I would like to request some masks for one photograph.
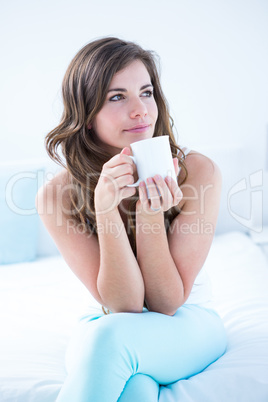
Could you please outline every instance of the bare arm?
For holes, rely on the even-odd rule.
[[[188,159],[189,179],[182,189],[184,195],[181,202],[182,211],[173,221],[167,237],[165,233],[163,211],[152,214],[145,212],[149,211],[145,193],[140,197],[142,202],[138,204],[137,219],[140,225],[137,235],[137,254],[145,285],[145,298],[149,309],[166,314],[173,315],[176,311],[187,299],[191,291],[194,281],[206,258],[213,238],[219,207],[221,184],[221,176],[218,168],[213,162],[201,155],[193,154]],[[169,187],[171,195],[176,193],[176,185],[173,181],[173,185]],[[139,230],[147,222],[147,230]],[[165,183],[161,182],[157,185],[164,189]],[[163,192],[163,200],[166,196]],[[152,231],[149,233],[149,226]]]
[[[133,180],[131,167],[132,161],[127,155],[117,155],[104,165],[103,171],[106,175],[101,176],[95,191],[96,216],[98,228],[98,236],[82,233],[74,219],[63,211],[70,211],[70,203],[68,192],[67,171],[63,172],[42,188],[38,193],[36,200],[37,209],[44,224],[54,240],[60,252],[72,270],[85,285],[98,302],[114,312],[124,311],[133,312],[138,312],[142,311],[144,300],[144,284],[140,270],[129,243],[124,225],[118,211],[118,205],[121,200],[131,195],[135,190],[131,188],[123,188]]]
[[[95,190],[95,208],[100,249],[100,265],[97,283],[98,290],[106,306],[114,312],[130,311],[131,312],[141,312],[143,307],[144,299],[144,282],[136,259],[131,248],[122,219],[118,210],[119,203],[124,199],[135,193],[135,189],[125,186],[133,182],[133,164],[132,160],[129,156],[129,149],[124,149],[120,154],[116,155],[112,158],[104,165]]]
[[[100,261],[100,265],[97,283],[97,287],[105,305],[113,312],[141,312],[143,308],[144,298],[144,284],[140,270],[130,245],[123,222],[117,209],[96,216],[99,229]]]
[[[160,212],[150,217],[140,213],[137,219],[138,228],[136,232],[137,244],[137,256],[144,280],[145,288],[145,299],[149,310],[171,315],[174,313],[183,299],[184,295],[183,283],[169,249],[168,241],[164,224],[164,219],[163,212]]]

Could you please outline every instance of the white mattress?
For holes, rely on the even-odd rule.
[[[54,402],[65,378],[64,357],[68,341],[78,318],[86,311],[88,305],[99,306],[69,269],[61,257],[57,256],[29,263],[0,266],[0,402]],[[189,379],[161,388],[159,402],[182,402],[233,402],[268,402],[268,263],[263,253],[245,234],[233,232],[215,238],[206,265],[213,286],[215,307],[224,320],[228,336],[228,346],[226,354],[201,373]]]

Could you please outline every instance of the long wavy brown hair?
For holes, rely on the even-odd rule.
[[[85,232],[98,235],[94,204],[94,191],[104,163],[108,161],[112,156],[100,143],[94,130],[89,128],[95,117],[102,107],[105,101],[111,80],[115,74],[136,60],[142,61],[149,73],[154,90],[154,96],[158,109],[158,118],[156,122],[154,136],[168,135],[173,157],[179,158],[179,165],[184,171],[184,182],[187,176],[187,170],[183,160],[185,155],[176,143],[173,133],[173,120],[170,115],[168,105],[161,88],[158,69],[159,69],[158,57],[154,52],[145,50],[135,43],[112,37],[107,37],[88,43],[78,52],[71,62],[65,74],[62,85],[62,93],[64,108],[60,124],[45,136],[45,143],[48,154],[55,161],[68,170],[70,189],[70,213],[83,228]],[[131,198],[127,212],[128,220],[128,226],[127,231],[130,243],[134,253],[136,254],[135,225],[135,207],[138,197],[137,193]],[[165,222],[167,230],[176,215],[180,212],[176,206],[165,212]],[[58,148],[60,144],[64,159],[59,155]],[[180,150],[182,156],[178,155]]]

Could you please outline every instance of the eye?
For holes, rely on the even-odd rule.
[[[142,93],[143,98],[144,97],[152,97],[153,95],[153,91],[152,90],[148,90]]]
[[[117,94],[115,95],[109,99],[109,101],[114,102],[118,101],[123,99],[123,95],[121,94]]]

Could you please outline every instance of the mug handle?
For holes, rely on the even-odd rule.
[[[135,187],[139,186],[139,184],[142,180],[139,178],[135,183],[127,185],[127,187]],[[134,156],[129,155],[132,160],[133,160],[136,165],[137,165],[136,160]]]

